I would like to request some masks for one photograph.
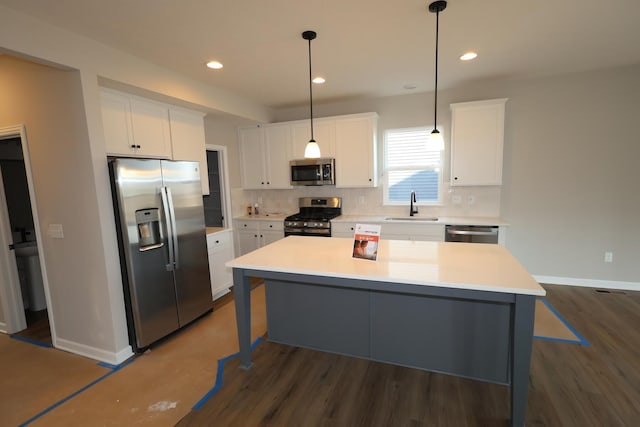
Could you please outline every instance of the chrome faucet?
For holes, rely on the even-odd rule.
[[[410,216],[415,216],[413,215],[418,213],[418,211],[417,206],[414,207],[414,203],[416,203],[416,195],[415,191],[411,191],[410,198]]]

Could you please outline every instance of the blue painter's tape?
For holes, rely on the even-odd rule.
[[[41,347],[46,348],[53,348],[52,344],[39,341],[29,338],[14,334],[13,333],[10,337],[19,341],[20,341],[31,344]]]
[[[224,371],[224,367],[225,363],[229,361],[239,357],[239,352],[235,353],[218,360],[218,364],[216,377],[216,381],[214,387],[201,398],[192,408],[194,410],[200,409],[222,386],[222,380]],[[258,337],[251,346],[251,352],[259,345],[263,338]]]
[[[546,299],[542,298],[540,299],[551,312],[578,338],[578,340],[569,340],[565,339],[548,337],[534,336],[534,338],[542,340],[559,342],[570,343],[578,344],[586,346],[590,346],[589,342],[570,325],[550,303]]]
[[[107,373],[59,401],[34,416],[26,421],[19,425],[19,427],[25,426],[31,423],[68,401],[90,388],[131,363],[136,359],[132,358],[118,365],[112,365],[102,362],[97,363],[98,366],[104,367],[111,370]]]

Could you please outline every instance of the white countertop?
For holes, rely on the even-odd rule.
[[[532,295],[546,295],[545,291],[514,257],[502,245],[414,241],[380,240],[377,261],[352,258],[353,238],[325,238],[298,236],[290,236],[228,262],[225,266],[307,275],[316,275],[367,280],[377,280],[389,282],[495,292],[502,292]]]
[[[389,217],[400,218],[404,216],[392,215],[342,215],[330,221],[335,222],[374,223],[388,224],[395,223],[405,223],[425,225],[431,224],[442,225],[486,225],[505,226],[509,224],[498,217],[439,217],[434,221],[418,221],[407,218],[406,220],[384,220]],[[413,218],[432,218],[428,215],[417,215]]]

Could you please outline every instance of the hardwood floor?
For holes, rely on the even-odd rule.
[[[35,312],[29,310],[25,310],[25,314],[27,325],[26,329],[16,333],[15,335],[44,344],[52,345],[51,333],[47,310],[47,309]]]
[[[208,425],[243,426],[273,425],[279,426],[506,426],[510,415],[508,387],[491,384],[281,345],[263,341],[254,352],[254,367],[248,371],[239,370],[239,362],[236,358],[225,364],[223,385],[219,391],[198,410],[193,411],[178,423],[179,427]],[[637,426],[640,415],[640,292],[599,292],[595,289],[545,285],[548,300],[589,342],[590,346],[534,340],[526,424],[532,426]]]

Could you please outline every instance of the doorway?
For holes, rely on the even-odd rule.
[[[222,227],[227,228],[231,227],[231,208],[228,182],[228,172],[227,151],[225,146],[212,145],[207,144],[206,148],[207,152],[207,160],[209,183],[209,195],[203,196],[203,200],[205,215],[205,225],[208,227]]]
[[[3,277],[8,283],[3,284],[4,291],[2,296],[5,320],[5,330],[35,343],[51,346],[52,342],[43,277],[43,270],[40,263],[39,245],[36,235],[36,224],[32,202],[33,198],[25,155],[26,151],[23,145],[21,135],[5,135],[0,135],[0,220],[3,232],[2,239],[9,251],[4,250],[4,258],[10,270],[16,273]],[[12,312],[14,313],[13,322],[8,321]]]

